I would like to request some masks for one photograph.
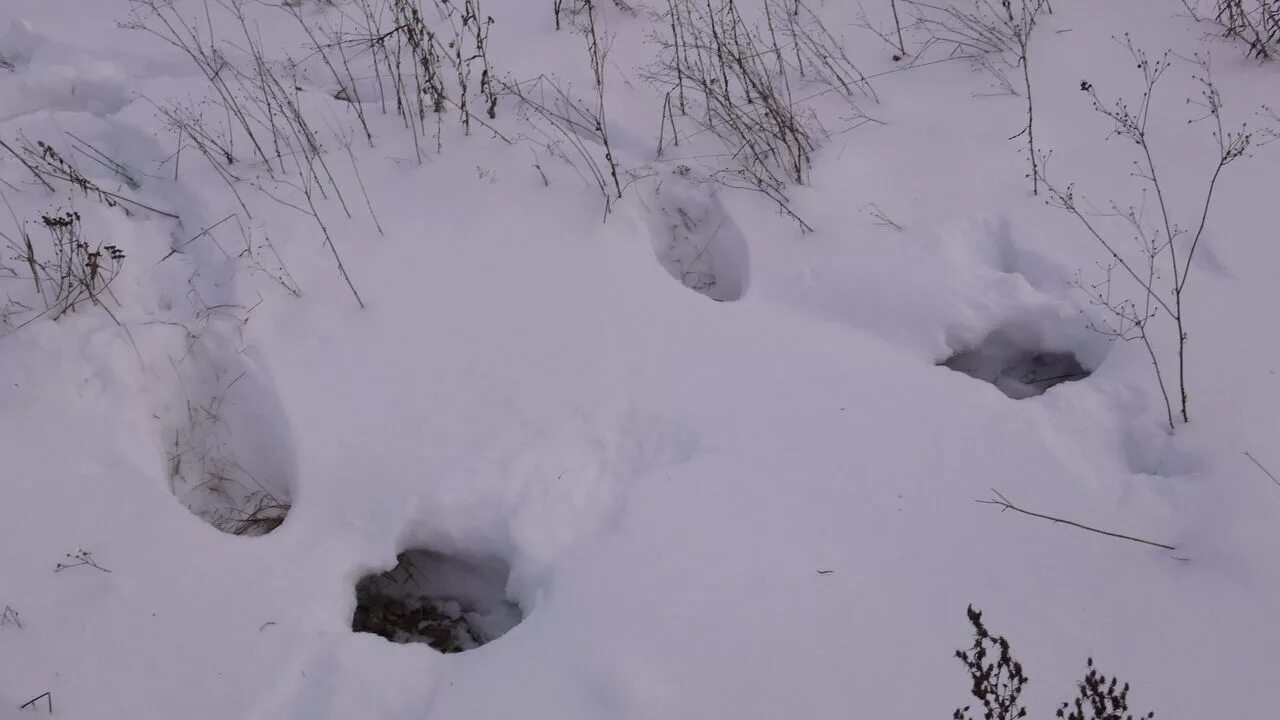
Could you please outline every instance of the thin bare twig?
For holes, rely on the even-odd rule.
[[[19,613],[9,605],[6,605],[0,615],[0,626],[8,624],[12,624],[21,630],[22,625]]]
[[[1278,486],[1280,486],[1280,480],[1249,452],[1244,450],[1243,455],[1245,456],[1254,464],[1274,483]]]
[[[43,186],[51,192],[55,192],[54,188],[45,178],[42,173],[23,157],[13,148],[2,140],[0,140],[0,147],[7,151],[22,163]]]
[[[228,215],[181,244],[172,248],[166,255],[156,262],[157,265],[163,262],[173,255],[180,253],[182,249],[209,233],[223,223],[235,217],[235,213]]]
[[[49,714],[52,714],[52,697],[51,692],[47,691],[37,696],[19,706],[19,709],[35,708],[38,701],[42,699],[47,700],[47,710]]]
[[[87,566],[92,567],[106,573],[111,573],[112,571],[98,564],[93,558],[91,552],[82,549],[74,554],[67,553],[65,557],[74,562],[60,563],[56,565],[55,572],[60,572],[65,570],[83,566]]]
[[[1010,510],[1033,517],[1048,520],[1054,523],[1061,523],[1095,533],[1157,547],[1171,551],[1177,549],[1172,546],[1118,533],[1103,530],[1065,519],[1030,511],[1015,505],[1002,494],[993,488],[995,498],[986,500],[975,500],[981,504],[995,505],[1001,507],[1001,511]]]

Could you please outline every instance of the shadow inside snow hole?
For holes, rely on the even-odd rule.
[[[677,169],[655,187],[653,211],[648,216],[651,239],[656,258],[672,277],[688,288],[717,302],[729,302],[741,299],[745,294],[749,278],[749,250],[745,237],[716,195],[705,187],[688,177],[689,169]]]
[[[365,576],[355,587],[357,603],[352,622],[352,631],[372,633],[397,643],[423,642],[444,653],[460,652],[476,648],[498,638],[522,621],[523,613],[519,605],[507,599],[506,588],[510,572],[507,562],[497,558],[473,558],[449,555],[425,549],[414,549],[399,553],[397,565],[391,571]]]
[[[994,332],[974,348],[957,352],[944,361],[940,365],[994,385],[1007,396],[1013,399],[1024,399],[1040,395],[1055,385],[1081,380],[1089,376],[1092,372],[1085,368],[1073,353],[1050,351],[1022,345],[1002,332]]]

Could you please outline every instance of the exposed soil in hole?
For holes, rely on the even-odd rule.
[[[998,330],[989,336],[977,347],[959,352],[944,361],[941,365],[994,385],[1010,398],[1024,399],[1042,394],[1051,387],[1066,382],[1081,380],[1089,376],[1091,371],[1083,367],[1075,355],[1068,352],[1057,352],[1025,347]]]
[[[523,619],[521,608],[505,596],[510,567],[498,558],[465,558],[417,548],[401,553],[395,568],[385,573],[366,576],[356,586],[357,605],[352,622],[353,631],[373,633],[397,643],[422,642],[444,653],[460,652],[478,647],[500,637]]]

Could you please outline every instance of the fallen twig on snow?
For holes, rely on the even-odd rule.
[[[1278,486],[1280,486],[1280,480],[1249,452],[1244,450],[1243,454],[1254,464],[1274,483]]]
[[[111,570],[105,568],[98,564],[92,557],[92,553],[82,549],[74,554],[66,554],[67,558],[76,562],[66,563],[59,563],[56,565],[55,572],[60,572],[65,570],[83,566],[89,566],[106,573],[111,573]]]
[[[8,605],[6,605],[0,615],[0,627],[11,623],[20,629],[23,627],[18,612]]]
[[[52,714],[52,697],[50,691],[46,691],[40,695],[33,698],[20,706],[19,709],[33,708],[38,701],[42,699],[47,701],[48,714]]]
[[[1164,544],[1122,534],[1099,529],[1069,520],[1026,510],[1015,505],[1002,494],[993,488],[992,491],[996,497],[992,499],[974,501],[983,504],[997,505],[1001,507],[1001,511],[1010,510],[1033,517],[1048,520],[1054,523],[1061,523],[1099,534],[1153,546],[1169,550],[1177,550],[1174,546]]]

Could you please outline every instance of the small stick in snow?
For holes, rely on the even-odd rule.
[[[0,613],[0,626],[3,626],[7,624],[13,624],[20,629],[23,627],[18,612],[8,605],[6,605],[2,613]]]
[[[1274,483],[1278,486],[1280,486],[1280,480],[1271,472],[1248,451],[1244,451],[1243,454],[1254,464]]]
[[[859,211],[867,213],[876,220],[875,225],[887,227],[899,232],[903,232],[903,227],[898,223],[891,219],[876,203],[867,203]]]
[[[0,147],[6,150],[22,163],[43,186],[51,192],[56,192],[51,184],[45,178],[43,174],[9,145],[0,139]]]
[[[42,699],[46,699],[47,705],[48,713],[52,715],[52,697],[50,691],[46,691],[40,695],[28,701],[20,706],[19,709],[26,709],[30,707],[34,707],[37,702]]]
[[[213,224],[188,240],[177,246],[172,248],[166,255],[156,262],[157,265],[163,262],[175,254],[180,254],[182,249],[204,236],[208,234],[213,230],[226,221],[236,217],[234,212]]]
[[[1168,550],[1177,550],[1174,546],[1168,545],[1130,536],[1099,529],[1061,518],[1029,511],[1015,505],[1002,494],[993,488],[992,491],[996,497],[995,499],[981,500],[974,501],[983,504],[987,504],[1001,506],[1001,511],[1010,510],[1026,515],[1068,525],[1099,534],[1153,546]]]
[[[98,564],[93,560],[91,552],[81,549],[75,554],[66,554],[66,557],[76,562],[68,563],[59,563],[56,565],[55,572],[60,572],[65,570],[83,566],[89,566],[106,573],[112,572]]]
[[[68,132],[64,133],[80,145],[73,145],[72,149],[92,161],[100,165],[123,179],[132,191],[140,189],[140,183],[131,173],[128,167],[112,158],[88,142],[73,133]]]
[[[364,184],[359,172],[355,156],[351,148],[350,142],[346,142],[343,146],[347,153],[351,162],[353,169],[367,206],[379,235],[385,234],[379,222]]]

